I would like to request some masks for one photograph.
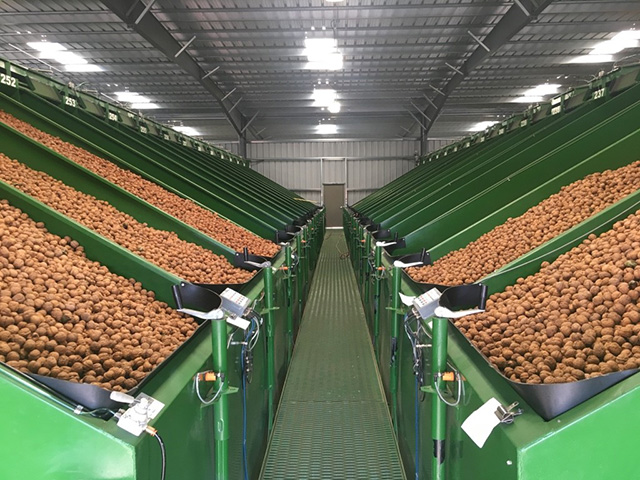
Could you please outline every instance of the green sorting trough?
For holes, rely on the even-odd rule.
[[[46,478],[70,480],[84,478],[134,480],[159,478],[161,461],[157,443],[147,435],[136,437],[117,427],[115,420],[104,420],[74,413],[75,405],[0,363],[0,391],[4,400],[2,422],[6,431],[13,432],[11,445],[7,444],[0,454],[5,478]],[[167,478],[215,478],[218,467],[213,452],[216,429],[211,407],[202,406],[194,393],[193,380],[196,372],[213,369],[210,323],[204,322],[192,337],[154,371],[135,393],[145,393],[163,402],[165,407],[153,423],[163,437],[167,451]],[[266,446],[273,403],[279,398],[287,367],[288,305],[292,304],[291,296],[298,288],[296,277],[291,277],[283,267],[287,262],[282,253],[275,258],[272,288],[275,308],[266,307],[264,273],[263,269],[247,284],[233,287],[249,298],[257,311],[269,319],[270,333],[264,333],[253,352],[253,381],[247,387],[247,453],[250,479],[257,477]],[[4,183],[0,181],[0,197],[29,215],[35,221],[43,222],[50,232],[75,239],[84,247],[87,257],[108,267],[112,272],[141,282],[144,288],[155,291],[157,299],[176,308],[170,288],[181,280]],[[237,392],[229,397],[228,479],[243,479],[242,452],[242,405]],[[227,383],[233,387],[241,386],[240,346],[232,343],[227,350]],[[294,273],[301,278],[312,276],[314,264],[305,261],[304,253]],[[320,225],[320,218],[314,218],[298,235],[306,235],[312,225]],[[41,452],[25,464],[22,457],[25,451]],[[92,187],[103,188],[95,181]],[[226,333],[234,332],[229,325]],[[71,172],[70,178],[80,178]],[[54,472],[51,462],[55,458]]]
[[[454,179],[447,177],[428,183],[424,196],[404,212],[405,217],[382,222],[382,226],[406,238],[407,248],[397,250],[402,253],[418,250],[423,247],[430,249],[459,232],[459,225],[478,221],[497,209],[513,203],[525,207],[517,199],[531,187],[543,183],[567,170],[575,173],[574,178],[566,178],[568,184],[591,172],[626,164],[635,159],[634,143],[638,129],[634,120],[640,113],[640,85],[617,96],[580,118],[578,122],[558,129],[543,137],[535,137],[532,147],[496,156],[498,161],[477,171],[472,167],[468,167],[469,175],[457,175]],[[586,158],[593,159],[594,170],[572,170],[573,165]],[[597,160],[603,155],[611,157],[614,152],[621,157],[613,158],[611,165]]]
[[[265,186],[271,183],[256,172],[231,162],[219,160],[219,165],[211,165],[209,174],[205,175],[201,169],[190,169],[183,165],[179,156],[163,154],[139,141],[109,123],[80,110],[73,114],[27,90],[19,90],[19,102],[7,96],[2,96],[0,107],[17,117],[30,123],[44,131],[76,145],[160,184],[196,201],[264,238],[275,240],[275,232],[300,218],[307,219],[316,207],[309,201],[293,200],[291,192],[281,198],[272,198],[275,193]],[[161,145],[167,142],[159,137],[151,141]],[[184,147],[184,155],[190,155],[192,150]],[[86,120],[96,121],[99,125],[93,126]],[[137,133],[148,141],[152,137]],[[237,169],[241,169],[242,176],[238,173]],[[239,185],[244,182],[245,188]]]

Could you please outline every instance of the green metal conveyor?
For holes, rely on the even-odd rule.
[[[261,473],[261,479],[390,479],[397,480],[405,478],[393,428],[379,376],[354,275],[349,261],[341,257],[341,251],[347,251],[342,231],[328,233],[324,243],[283,392],[274,428]]]

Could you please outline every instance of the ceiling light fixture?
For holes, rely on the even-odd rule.
[[[337,92],[333,89],[319,88],[314,90],[312,97],[314,101],[313,106],[324,107],[328,107],[336,102],[337,96]]]
[[[87,60],[72,52],[66,51],[44,51],[40,53],[39,57],[43,59],[48,59],[53,60],[64,65],[71,65],[88,64]]]
[[[59,51],[66,50],[66,47],[58,43],[52,42],[28,42],[27,45],[32,48],[41,52],[52,51]]]
[[[337,132],[337,126],[334,124],[320,124],[316,126],[316,133],[322,135],[329,135],[336,134]]]
[[[613,62],[613,55],[595,55],[590,54],[584,55],[571,59],[567,63],[575,64],[591,64],[606,63]]]
[[[103,71],[103,68],[97,65],[91,64],[73,64],[69,65],[65,65],[65,71],[70,72],[80,72],[84,73],[93,72],[98,72]]]
[[[316,70],[340,70],[343,66],[343,57],[337,48],[337,40],[334,38],[307,38],[305,41],[305,47],[303,54],[307,57],[308,63],[306,68]]]
[[[512,100],[512,103],[524,103],[528,104],[539,103],[544,101],[544,98],[541,96],[521,96]]]
[[[55,61],[65,66],[65,71],[70,72],[96,72],[103,71],[103,68],[89,63],[86,59],[75,53],[67,50],[65,46],[55,42],[28,42],[27,45],[32,48],[39,51],[39,58]]]
[[[614,54],[628,48],[635,48],[639,46],[640,40],[640,31],[630,30],[622,31],[617,34],[611,39],[600,43],[596,45],[590,54],[592,55],[609,54]]]
[[[468,131],[473,132],[478,132],[483,131],[492,126],[498,123],[500,123],[496,121],[481,121],[483,122],[478,122],[468,129]]]
[[[150,102],[145,102],[141,103],[132,103],[130,104],[130,108],[134,110],[152,109],[156,109],[161,108],[157,104]]]
[[[151,101],[148,98],[143,96],[136,92],[125,91],[115,92],[115,94],[119,101],[134,103],[132,102],[142,103],[146,103]]]
[[[636,48],[640,46],[640,31],[636,30],[626,30],[618,33],[610,39],[596,44],[588,55],[582,55],[568,61],[567,63],[606,63],[615,61],[612,55],[620,52],[625,49],[632,48]]]
[[[544,101],[544,97],[548,95],[552,95],[558,93],[559,89],[561,88],[561,84],[542,84],[535,87],[529,89],[523,92],[522,96],[516,98],[511,101],[514,103],[529,103],[527,104],[538,103]]]
[[[197,136],[201,134],[195,129],[195,128],[187,126],[173,126],[172,128],[177,131],[186,135],[193,136]]]
[[[334,101],[327,107],[329,112],[332,113],[339,113],[341,109],[341,105],[339,102],[335,101]]]

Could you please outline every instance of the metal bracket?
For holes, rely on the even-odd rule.
[[[523,411],[522,409],[513,410],[520,404],[517,401],[506,407],[499,405],[495,412],[496,415],[500,421],[500,423],[506,424],[510,424],[514,422],[516,416],[522,415]]]

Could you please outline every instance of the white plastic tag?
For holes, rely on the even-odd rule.
[[[486,441],[493,430],[500,422],[495,412],[500,405],[500,402],[494,398],[492,398],[476,410],[462,423],[461,427],[479,448],[483,447]]]

